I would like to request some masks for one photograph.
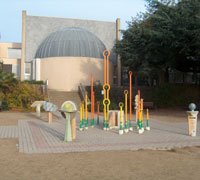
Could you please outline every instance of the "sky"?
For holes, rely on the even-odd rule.
[[[78,19],[98,20],[102,21],[110,21],[112,22],[119,18],[121,19],[121,29],[127,29],[127,21],[131,21],[131,17],[135,17],[139,12],[145,12],[145,0],[0,0],[0,42],[21,42],[21,31],[22,23],[21,19],[22,14],[22,10],[27,10],[27,15],[38,16],[56,17]]]

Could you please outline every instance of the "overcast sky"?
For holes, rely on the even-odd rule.
[[[118,18],[122,19],[121,20],[121,29],[126,29],[127,25],[126,22],[131,20],[131,17],[136,17],[137,13],[145,11],[145,0],[0,0],[0,29],[1,37],[0,42],[21,42],[21,18],[22,10],[26,10],[28,15],[39,16],[61,17],[63,18],[86,19],[92,20],[109,21],[114,21]]]

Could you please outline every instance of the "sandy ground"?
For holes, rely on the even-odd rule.
[[[152,151],[148,150],[132,151],[120,151],[98,152],[51,154],[34,154],[30,155],[19,153],[16,147],[18,143],[18,139],[0,139],[0,179],[10,180],[14,179],[21,180],[44,180],[60,180],[64,179],[71,180],[84,179],[82,180],[114,179],[133,180],[131,179],[160,180],[184,180],[188,179],[195,180],[200,180],[200,147],[196,147],[179,149],[175,149],[168,151]],[[183,121],[187,120],[185,111],[181,112],[177,111],[161,110],[155,110],[158,112],[152,112],[152,119],[154,115],[159,120],[164,121]],[[31,118],[32,114],[28,113],[22,113],[18,114],[12,112],[10,113],[0,112],[0,125],[13,125],[17,123],[16,117],[23,119]]]

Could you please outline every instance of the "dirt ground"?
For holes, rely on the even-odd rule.
[[[97,180],[95,179],[108,180],[118,179],[129,180],[141,179],[150,180],[184,180],[188,179],[195,180],[200,180],[200,147],[196,147],[179,149],[175,149],[168,151],[153,151],[149,150],[129,151],[90,152],[78,153],[42,154],[27,154],[19,153],[16,146],[18,143],[18,139],[0,139],[0,179],[10,180],[14,179],[19,180],[63,180],[76,180],[80,179],[87,180]],[[162,121],[169,121],[173,122],[182,121],[186,121],[186,112],[167,110],[157,110],[152,113],[152,118],[154,117]],[[18,123],[16,117],[22,119],[30,119],[33,114],[27,113],[17,113],[0,112],[0,125],[13,125]]]

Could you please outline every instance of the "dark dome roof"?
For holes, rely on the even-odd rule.
[[[95,35],[88,31],[84,29],[75,27],[71,27],[69,28],[65,28],[52,33],[44,40],[38,48],[36,54],[35,53],[35,58],[58,57],[63,56],[86,57],[103,58],[102,52],[106,49],[105,46],[100,39],[98,39]]]

